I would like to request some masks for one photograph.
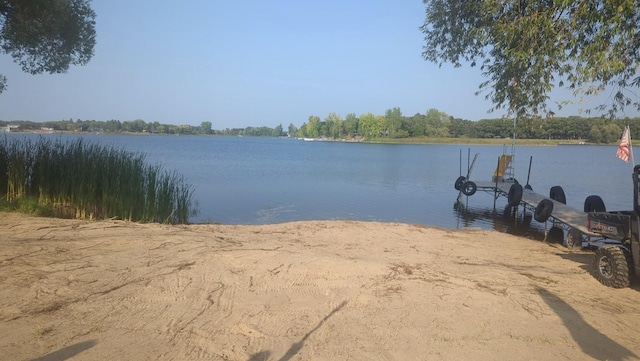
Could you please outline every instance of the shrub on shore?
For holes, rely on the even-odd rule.
[[[189,215],[195,212],[191,204],[193,189],[178,173],[165,171],[162,166],[145,164],[145,155],[77,139],[73,141],[51,140],[40,137],[37,141],[25,139],[0,140],[0,174],[7,175],[0,178],[0,194],[6,205],[13,209],[41,209],[40,213],[69,217],[95,219],[114,218],[138,222],[187,223]]]

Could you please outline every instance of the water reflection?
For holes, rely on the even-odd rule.
[[[455,216],[457,220],[457,229],[492,229],[499,232],[507,233],[531,239],[543,241],[546,233],[546,241],[553,242],[562,243],[564,236],[564,229],[553,226],[549,222],[547,232],[545,232],[545,224],[533,220],[533,213],[521,207],[499,206],[495,208],[482,208],[469,206],[463,203],[456,203],[453,208]]]

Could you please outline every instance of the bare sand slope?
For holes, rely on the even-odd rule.
[[[301,222],[261,226],[196,225],[186,226],[141,225],[117,221],[95,222],[38,218],[0,212],[0,360],[440,360],[635,360],[640,358],[640,293],[637,287],[618,290],[604,287],[588,273],[592,257],[589,252],[568,253],[563,247],[489,231],[453,231],[402,224],[355,222]]]

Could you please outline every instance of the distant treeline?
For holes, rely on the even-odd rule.
[[[212,122],[202,122],[199,126],[183,125],[162,124],[158,122],[146,122],[141,119],[130,121],[110,120],[106,121],[92,120],[70,119],[66,120],[41,122],[36,122],[24,120],[0,121],[0,127],[13,126],[19,126],[19,131],[43,131],[66,132],[114,133],[139,133],[179,135],[194,135],[265,136],[274,137],[285,136],[288,134],[283,131],[282,125],[272,128],[264,126],[262,127],[252,127],[217,130],[212,129]]]
[[[354,114],[348,114],[344,120],[334,113],[329,114],[322,122],[318,116],[310,116],[307,122],[303,124],[297,132],[297,137],[314,138],[349,138],[357,136],[367,139],[386,138],[476,138],[509,138],[514,137],[514,119],[501,118],[472,121],[453,117],[436,109],[430,109],[424,114],[416,114],[409,117],[403,116],[399,108],[386,110],[385,115],[363,114],[358,117]],[[515,134],[517,139],[539,139],[582,140],[593,143],[613,143],[619,139],[625,126],[630,124],[632,137],[635,133],[640,136],[640,118],[613,119],[598,117],[587,118],[575,116],[529,119],[518,119]]]
[[[284,136],[304,138],[344,139],[361,138],[373,140],[383,138],[398,139],[409,138],[511,138],[514,134],[513,119],[497,118],[472,121],[453,117],[436,109],[430,109],[424,114],[416,114],[412,116],[404,116],[399,108],[393,108],[386,111],[384,115],[376,115],[369,113],[358,116],[352,112],[344,118],[335,113],[331,113],[323,120],[318,116],[312,115],[299,128],[292,124],[285,130],[281,124],[273,128],[265,126],[214,130],[212,122],[205,121],[198,126],[162,124],[158,122],[146,122],[140,119],[129,121],[110,120],[106,121],[71,119],[67,120],[43,122],[21,121],[0,121],[0,126],[19,125],[21,131],[33,131],[42,130],[74,132],[174,134],[190,135],[263,136],[275,137]],[[582,140],[593,143],[612,143],[617,141],[626,125],[630,125],[632,136],[640,134],[640,118],[611,119],[607,118],[570,116],[562,117],[527,119],[518,119],[515,137],[521,139],[537,139]]]

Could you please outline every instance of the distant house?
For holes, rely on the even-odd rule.
[[[8,132],[17,131],[21,128],[20,127],[19,125],[7,125],[9,126],[0,127],[0,132]]]

